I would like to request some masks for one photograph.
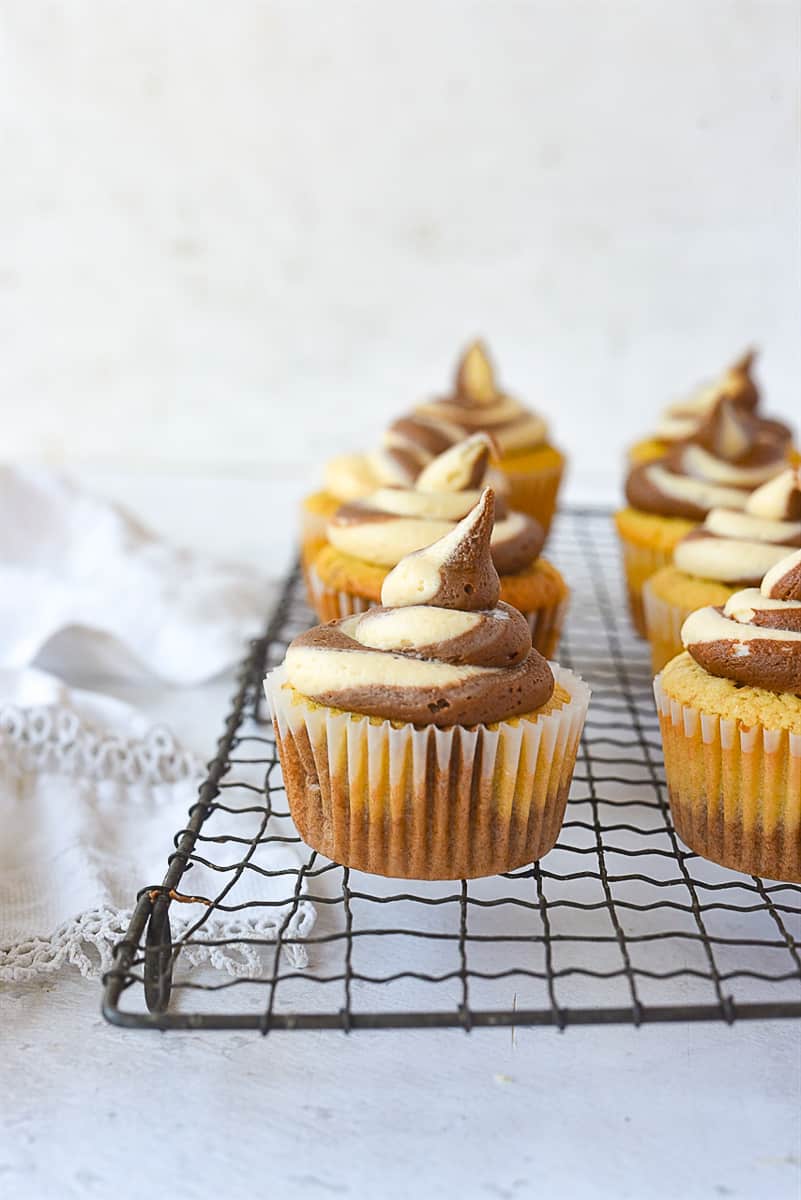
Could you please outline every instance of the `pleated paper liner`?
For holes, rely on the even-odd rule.
[[[548,467],[543,467],[529,471],[516,472],[514,468],[514,456],[501,461],[500,467],[506,475],[509,484],[508,505],[510,509],[522,512],[536,519],[542,526],[547,535],[550,528],[556,508],[558,493],[564,469],[564,459],[560,456],[559,461]]]
[[[631,620],[639,636],[646,637],[646,621],[643,597],[643,587],[648,578],[661,568],[672,563],[673,550],[647,547],[621,537],[621,543],[628,600]]]
[[[728,868],[785,882],[801,882],[801,735],[757,725],[745,728],[738,721],[705,713],[676,701],[667,694],[658,675],[654,687],[662,735],[670,806],[675,826],[683,841],[700,855]]]
[[[554,666],[555,679],[567,697],[563,705],[490,726],[421,729],[316,705],[287,687],[284,667],[274,670],[265,680],[291,813],[303,840],[328,858],[352,868],[386,876],[422,879],[475,878],[513,869],[539,858],[554,846],[561,825],[590,694],[588,686],[570,671]]]
[[[307,583],[312,606],[321,623],[364,612],[380,602],[349,592],[335,589],[326,584],[312,565],[308,570]],[[569,594],[561,597],[557,602],[529,611],[522,610],[531,630],[533,647],[546,658],[552,658],[556,653],[569,604]],[[503,600],[503,587],[500,595]]]
[[[645,630],[650,646],[653,672],[658,673],[673,658],[684,650],[681,638],[681,629],[686,619],[694,609],[689,609],[666,600],[654,593],[649,580],[645,582],[642,595]]]

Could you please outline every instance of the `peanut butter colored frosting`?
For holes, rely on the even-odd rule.
[[[714,507],[744,510],[750,493],[780,473],[786,465],[791,436],[788,428],[776,421],[760,419],[725,397],[719,400],[691,438],[678,443],[662,459],[634,467],[627,478],[626,497],[631,507],[660,515],[702,520]]]
[[[659,440],[673,442],[692,437],[701,422],[708,416],[720,399],[727,398],[736,406],[752,412],[758,407],[759,393],[751,372],[757,354],[753,351],[749,351],[724,371],[718,379],[700,386],[692,395],[677,402],[666,409],[653,435]]]
[[[384,582],[381,607],[314,628],[292,641],[286,656],[287,679],[291,686],[317,703],[371,716],[442,727],[491,723],[534,711],[550,700],[555,684],[548,662],[532,648],[529,625],[518,611],[499,601],[500,583],[489,546],[494,516],[494,494],[487,488],[467,516],[436,542],[401,560]]]
[[[707,607],[694,612],[684,623],[681,634],[684,646],[698,663],[712,675],[727,678],[737,683],[776,692],[801,693],[801,548],[782,559],[767,571],[759,588],[748,588],[734,594],[723,608]]]
[[[327,535],[332,545],[349,555],[377,565],[393,567],[405,556],[445,536],[477,503],[487,479],[492,439],[485,433],[477,433],[451,447],[429,462],[411,487],[383,487],[364,498],[341,506],[328,525]],[[540,554],[544,541],[543,529],[535,520],[524,514],[508,511],[503,499],[496,501],[497,519],[491,537],[492,554],[496,569],[503,574],[512,574],[530,565]]]
[[[795,548],[801,548],[801,470],[788,468],[778,476],[753,492],[747,499],[744,511],[716,508],[708,514],[702,526],[689,534],[679,542],[674,552],[674,566],[687,574],[731,584],[758,584],[766,572]]]

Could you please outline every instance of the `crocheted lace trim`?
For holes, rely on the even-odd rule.
[[[130,784],[170,784],[193,778],[201,780],[205,771],[198,757],[182,748],[168,729],[154,726],[141,738],[127,738],[110,734],[81,719],[74,711],[56,706],[35,706],[28,708],[0,705],[0,757],[9,768],[22,772],[47,772],[100,781],[109,780]],[[132,911],[101,907],[80,914],[57,928],[49,938],[35,938],[0,949],[0,981],[22,981],[57,971],[66,964],[76,967],[85,978],[97,978],[112,966],[114,944],[125,935]],[[178,963],[187,968],[207,964],[234,976],[262,973],[265,961],[259,947],[250,945],[208,946],[193,943],[182,948]],[[271,915],[244,919],[241,913],[224,918],[209,917],[198,934],[201,940],[247,937],[275,940],[285,915],[275,911]],[[317,914],[311,902],[302,899],[282,935],[294,939],[310,935]],[[288,961],[297,969],[306,966],[309,960],[304,946],[283,946]],[[173,943],[178,942],[191,922],[171,913]]]
[[[49,939],[35,938],[0,951],[0,981],[20,982],[57,971],[66,965],[75,966],[86,979],[97,979],[112,966],[114,945],[125,935],[131,916],[131,911],[100,908],[84,913],[59,927]],[[246,944],[204,946],[200,944],[189,944],[182,948],[177,969],[207,965],[222,970],[232,977],[261,974],[270,958],[264,957],[261,947]],[[237,937],[245,937],[275,940],[282,920],[274,918],[231,921],[209,918],[198,936],[210,940]],[[303,900],[282,934],[287,938],[302,938],[311,932],[316,914],[310,902]],[[290,945],[282,948],[294,968],[303,968],[309,963],[305,947]],[[176,944],[190,924],[187,920],[171,919],[172,939]]]
[[[141,738],[126,738],[100,730],[69,709],[57,706],[36,706],[25,708],[4,704],[0,709],[0,751],[10,765],[26,772],[49,772],[87,779],[133,783],[168,784],[194,777],[202,778],[203,766],[195,755],[179,746],[171,732],[164,727],[154,726]]]

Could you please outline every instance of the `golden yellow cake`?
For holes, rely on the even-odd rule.
[[[665,759],[666,777],[673,820],[682,839],[699,854],[725,866],[751,874],[789,882],[801,882],[801,548],[781,560],[766,573],[759,587],[735,592],[722,608],[708,606],[690,614],[681,631],[685,651],[670,661],[654,681]]]
[[[626,481],[627,506],[617,514],[616,524],[621,544],[632,621],[638,633],[646,635],[643,588],[647,580],[664,566],[670,565],[676,545],[715,508],[743,509],[751,492],[780,473],[786,467],[790,444],[790,430],[776,421],[759,418],[724,396],[717,403],[693,435],[678,443],[664,458],[632,466]]]
[[[544,660],[531,645],[530,629],[521,614],[499,600],[499,582],[490,551],[494,496],[488,488],[464,519],[438,541],[403,558],[384,580],[381,607],[308,630],[288,647],[285,663],[264,680],[291,814],[306,844],[330,859],[356,869],[393,877],[427,879],[471,878],[511,870],[540,858],[553,847],[561,826],[590,692],[576,675]]]
[[[698,522],[679,517],[665,517],[628,507],[616,512],[615,523],[621,544],[630,615],[636,631],[642,636],[646,637],[646,628],[643,601],[643,588],[647,580],[665,565],[671,562],[674,549],[680,540],[696,527]]]
[[[324,491],[318,491],[304,498],[301,507],[300,538],[301,544],[301,564],[308,588],[308,569],[321,549],[327,544],[326,530],[329,521],[339,507],[341,502],[329,493]]]
[[[378,489],[372,495],[339,508],[327,525],[328,543],[317,554],[309,566],[308,581],[311,603],[321,621],[343,617],[378,604],[386,574],[407,554],[435,541],[462,519],[476,501],[488,473],[490,438],[481,432],[459,442],[431,461],[411,488]],[[508,510],[504,501],[497,509],[499,516],[492,533],[492,553],[501,578],[501,598],[520,610],[529,622],[535,648],[547,657],[554,655],[570,593],[558,570],[540,556],[544,535],[538,523],[528,515]]]
[[[642,595],[644,624],[651,651],[652,668],[656,673],[682,650],[680,632],[686,618],[696,609],[706,606],[723,606],[737,588],[716,581],[690,576],[671,565],[661,568],[645,582]]]
[[[674,549],[672,565],[662,568],[646,581],[642,594],[646,634],[651,647],[653,669],[655,673],[682,650],[681,629],[686,618],[699,607],[723,605],[734,592],[745,586],[758,584],[767,570],[795,548],[801,548],[801,473],[797,468],[789,467],[750,495],[743,511],[713,508],[700,526],[678,542]]]

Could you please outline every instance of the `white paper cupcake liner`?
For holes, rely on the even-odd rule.
[[[653,685],[660,722],[671,811],[677,831],[688,846],[705,857],[733,869],[790,882],[801,882],[801,735],[756,724],[746,728],[738,721],[711,714],[671,699],[657,675]]]
[[[290,809],[303,839],[329,858],[358,869],[391,876],[425,879],[473,877],[509,870],[543,856],[554,844],[561,824],[590,695],[589,687],[576,675],[552,663],[556,680],[572,697],[564,707],[533,719],[518,718],[489,727],[417,728],[315,705],[282,686],[286,678],[283,666],[266,677],[265,689],[272,711]]]

